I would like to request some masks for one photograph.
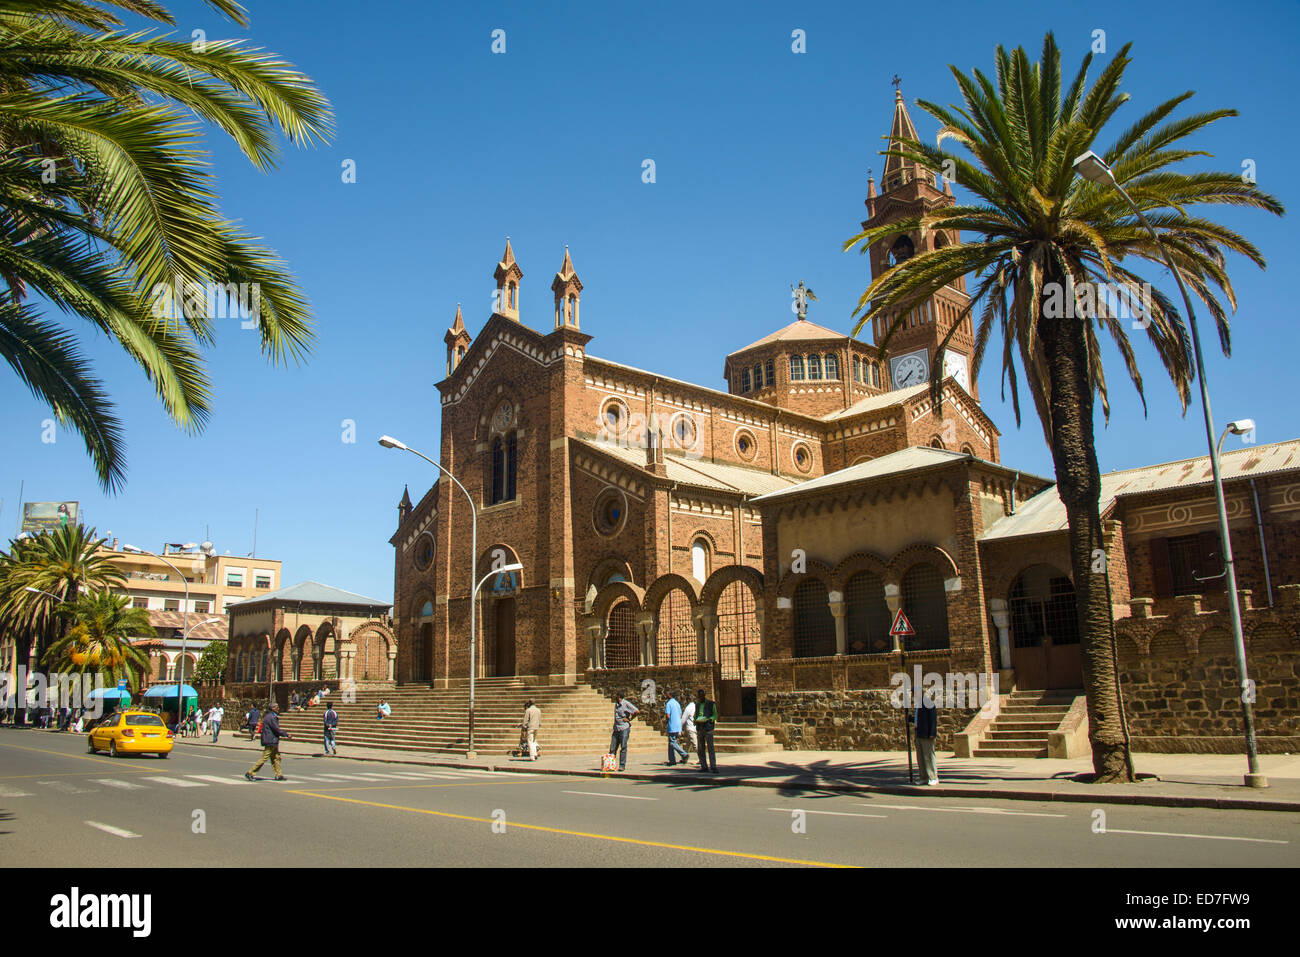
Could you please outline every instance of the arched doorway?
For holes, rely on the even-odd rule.
[[[1040,564],[1025,569],[1013,583],[1008,599],[1012,644],[1012,663],[1016,673],[1016,686],[1023,689],[1044,688],[1081,688],[1082,684],[1079,623],[1073,586],[1069,578],[1050,565]]]
[[[723,715],[757,715],[756,685],[756,663],[761,654],[761,635],[756,612],[757,604],[752,588],[745,581],[732,581],[721,591],[717,604],[717,636],[721,683],[719,706]]]
[[[516,674],[516,640],[515,635],[516,601],[513,597],[499,599],[495,603],[495,633],[494,676],[512,676]]]
[[[605,642],[605,667],[610,669],[635,667],[640,664],[633,606],[628,600],[622,600],[615,604],[609,614],[607,635]]]

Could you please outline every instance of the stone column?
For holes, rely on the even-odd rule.
[[[604,649],[605,623],[600,620],[589,620],[584,629],[589,639],[589,668],[598,669],[604,668]]]
[[[836,650],[835,654],[842,657],[847,651],[845,606],[842,593],[837,591],[831,591],[828,596],[830,610],[834,619]]]
[[[900,588],[897,583],[885,583],[884,588],[884,595],[886,604],[891,616],[891,625],[893,616],[895,616],[901,607],[901,597]],[[894,652],[901,650],[901,639],[891,635]]]
[[[755,618],[759,629],[760,645],[760,658],[766,657],[768,652],[765,609],[761,600],[756,603],[755,612]]]
[[[293,680],[301,680],[301,650],[294,647],[291,651],[291,667]]]
[[[1009,613],[1007,602],[1002,599],[990,599],[989,604],[989,609],[998,633],[999,655],[999,670],[1011,670],[1011,646],[1009,632]]]
[[[388,671],[387,680],[393,683],[395,672],[395,661],[397,656],[397,652],[395,648],[390,647],[387,653],[388,661]]]
[[[657,665],[657,631],[655,618],[652,613],[643,612],[636,622],[636,627],[641,639],[641,646],[640,663],[644,666]]]
[[[700,661],[705,664],[717,661],[716,642],[717,614],[706,611],[698,614],[695,619],[697,634],[697,644],[701,653]]]

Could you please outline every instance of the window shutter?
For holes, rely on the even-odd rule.
[[[1173,585],[1170,561],[1168,539],[1164,538],[1153,539],[1148,543],[1152,576],[1153,598],[1173,598]]]

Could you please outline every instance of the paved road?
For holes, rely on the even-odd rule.
[[[272,782],[269,764],[254,784],[241,779],[250,761],[240,752],[179,747],[169,759],[88,755],[84,736],[0,729],[0,865],[151,866],[172,858],[209,866],[728,866],[846,865],[851,866],[1294,866],[1300,862],[1300,815],[1274,812],[1110,806],[1104,809],[1105,833],[1095,833],[1097,810],[1088,805],[812,792],[418,767],[318,757],[286,757],[286,782]]]

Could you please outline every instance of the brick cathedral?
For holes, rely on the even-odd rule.
[[[884,351],[807,319],[800,296],[799,318],[724,357],[725,392],[598,358],[580,324],[582,284],[567,249],[550,285],[554,310],[539,332],[521,309],[522,270],[508,239],[496,272],[495,311],[472,337],[458,308],[446,335],[447,375],[441,383],[441,462],[465,488],[478,510],[478,555],[471,555],[471,509],[462,489],[441,479],[416,502],[402,494],[395,545],[396,682],[451,687],[468,678],[470,580],[517,561],[524,570],[490,578],[479,597],[478,676],[515,676],[535,685],[590,684],[613,693],[639,688],[648,677],[664,688],[709,688],[728,716],[755,721],[787,748],[893,748],[902,730],[884,698],[901,660],[888,628],[902,608],[917,632],[903,643],[908,668],[999,676],[1003,691],[1061,693],[1067,703],[1082,681],[1063,509],[1050,480],[1000,464],[997,428],[981,407],[970,363],[975,341],[968,319],[954,332],[944,356],[942,410],[932,408],[928,380],[935,351],[968,302],[964,281],[948,286],[910,312]],[[1206,635],[1222,637],[1221,602],[1194,572],[1214,562],[1205,459],[1106,475],[1109,575],[1125,681],[1162,683],[1151,657],[1175,670]],[[1254,598],[1259,650],[1288,717],[1276,736],[1279,749],[1300,743],[1298,672],[1292,673],[1300,608],[1300,498],[1300,442],[1227,454],[1223,464],[1240,526],[1239,576]],[[918,164],[887,157],[879,187],[868,177],[865,228],[957,202],[950,187]],[[1134,741],[1231,734],[1235,679],[1225,650],[1225,693],[1217,692],[1215,663],[1195,690],[1200,708],[1135,717]],[[970,709],[950,709],[940,720],[945,744],[974,753],[998,753],[995,739]],[[920,251],[960,242],[959,235],[927,231],[869,251],[872,277]],[[917,137],[901,93],[895,93],[890,140]],[[1087,747],[1077,708],[1064,749]]]

